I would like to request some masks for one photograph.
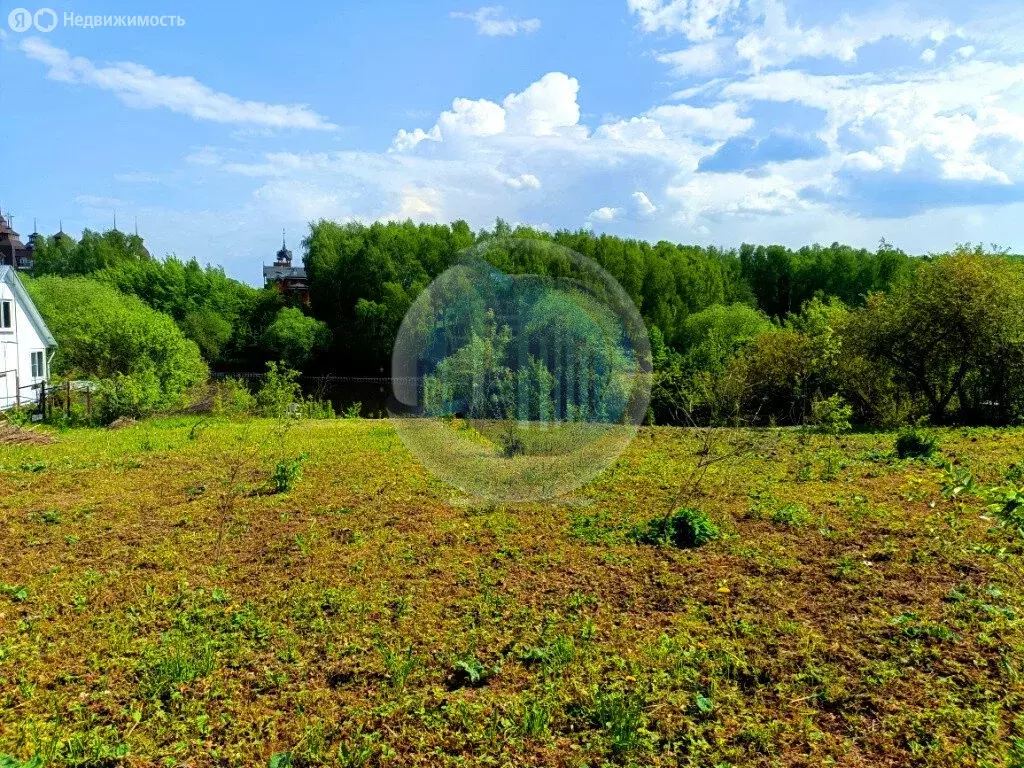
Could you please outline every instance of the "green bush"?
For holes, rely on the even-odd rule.
[[[289,493],[302,478],[302,465],[307,457],[305,453],[293,459],[283,459],[277,462],[271,478],[271,482],[274,488],[277,493]]]
[[[206,379],[208,370],[195,343],[186,338],[171,318],[153,309],[134,296],[125,295],[109,285],[85,278],[64,278],[50,276],[26,281],[26,286],[59,345],[53,363],[53,372],[65,379],[87,379],[101,382],[97,406],[102,420],[111,421],[121,416],[137,418],[178,403],[189,388]]]
[[[327,400],[323,400],[310,395],[299,403],[299,414],[302,418],[309,419],[329,420],[338,417],[331,402]],[[345,417],[349,418],[347,411]]]
[[[634,531],[633,538],[641,543],[663,545],[667,544],[681,548],[697,548],[720,537],[720,530],[704,511],[686,507],[677,509],[668,516],[656,518],[640,528]]]
[[[939,446],[935,435],[927,431],[916,428],[907,428],[900,431],[895,442],[895,452],[900,459],[915,458],[927,458],[933,456]]]
[[[211,412],[216,415],[240,415],[253,413],[256,406],[256,400],[244,383],[236,379],[229,378],[218,382],[211,383],[212,391],[212,397]]]
[[[325,323],[307,316],[299,308],[285,307],[278,311],[272,323],[267,327],[262,336],[262,345],[290,366],[300,367],[306,364],[319,352],[327,348],[331,341],[331,333]]]
[[[298,380],[298,372],[289,368],[283,364],[270,362],[267,365],[268,370],[261,387],[256,396],[256,408],[258,415],[269,418],[283,418],[290,415],[299,415],[298,404],[302,401],[301,390]]]

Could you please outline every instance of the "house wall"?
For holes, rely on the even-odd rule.
[[[15,406],[17,400],[14,370],[18,371],[18,379],[22,388],[20,392],[23,404],[38,394],[38,385],[44,381],[48,372],[48,353],[44,343],[34,328],[22,306],[20,306],[9,285],[0,280],[0,301],[12,301],[12,329],[0,329],[0,410]],[[44,374],[33,378],[31,374],[31,352],[43,352]],[[36,385],[36,389],[27,389],[31,385]]]

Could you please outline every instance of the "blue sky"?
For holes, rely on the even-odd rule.
[[[123,230],[137,222],[152,250],[224,265],[230,275],[255,283],[286,227],[295,250],[311,219],[466,221],[479,228],[498,218],[545,228],[588,228],[625,236],[735,246],[742,242],[844,242],[871,247],[882,237],[912,252],[939,251],[968,240],[1024,248],[1024,6],[937,1],[904,3],[782,0],[592,0],[588,2],[505,2],[503,7],[454,2],[317,2],[236,4],[180,2],[151,7],[147,1],[52,7],[60,21],[52,31],[16,30],[9,22],[10,3],[0,8],[0,85],[6,110],[2,159],[6,177],[0,203],[25,235],[36,217],[42,232],[110,227],[115,210]],[[64,24],[65,16],[176,15],[184,26],[82,28]]]

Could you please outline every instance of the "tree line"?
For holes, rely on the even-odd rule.
[[[563,246],[594,260],[614,277],[637,306],[651,337],[655,377],[651,416],[659,424],[690,420],[793,424],[808,420],[816,400],[838,396],[848,401],[860,423],[889,426],[926,417],[935,423],[1014,423],[1024,417],[1024,294],[1021,260],[1001,253],[963,246],[948,254],[913,257],[883,241],[873,251],[837,244],[799,248],[745,245],[736,250],[627,239],[583,231],[543,232],[498,221],[492,229],[474,232],[468,224],[338,223],[324,220],[313,223],[302,247],[310,286],[310,303],[304,306],[272,289],[255,288],[227,277],[222,269],[174,257],[151,259],[140,237],[119,232],[84,232],[81,240],[49,238],[36,249],[36,280],[58,297],[64,280],[78,293],[108,289],[128,295],[172,320],[173,332],[187,342],[189,379],[196,376],[192,359],[218,371],[259,370],[274,359],[311,374],[379,374],[390,370],[392,347],[402,319],[421,291],[476,244],[491,243],[485,258],[504,272],[556,276],[565,266],[537,251],[501,247],[506,238],[530,238]],[[83,377],[99,375],[86,357],[75,361],[63,352],[65,369]],[[45,314],[64,312],[59,301],[46,301]]]

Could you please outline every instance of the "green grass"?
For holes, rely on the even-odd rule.
[[[0,765],[457,766],[1020,766],[1024,760],[1024,573],[1016,497],[981,493],[1018,477],[1024,454],[1024,430],[937,430],[938,453],[930,460],[899,460],[891,433],[843,436],[834,477],[795,432],[721,433],[728,444],[754,438],[754,452],[742,460],[712,465],[699,492],[676,504],[679,485],[693,467],[699,442],[686,429],[644,429],[616,463],[565,500],[504,505],[469,497],[435,479],[414,461],[388,423],[356,420],[301,422],[278,443],[273,422],[212,422],[190,439],[194,419],[149,421],[120,431],[65,430],[52,445],[0,447],[0,751]],[[687,508],[687,532],[716,530],[696,547],[678,547],[660,526],[675,507]],[[282,493],[274,471],[304,455]]]

